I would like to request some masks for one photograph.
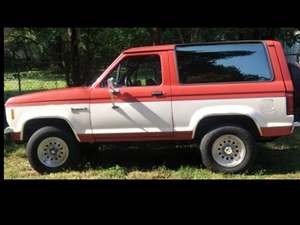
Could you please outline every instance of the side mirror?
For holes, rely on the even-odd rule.
[[[111,89],[114,87],[114,78],[112,77],[108,79],[107,82],[108,88]]]
[[[115,105],[115,101],[114,96],[119,94],[120,92],[120,91],[117,87],[116,89],[114,78],[112,77],[108,79],[107,82],[108,87],[110,96],[111,98],[112,104],[112,108],[115,109],[119,107]]]
[[[112,77],[108,79],[107,82],[108,87],[111,94],[112,93],[114,95],[116,95],[120,93],[120,90],[116,87],[114,78]]]

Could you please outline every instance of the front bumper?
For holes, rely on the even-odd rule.
[[[5,139],[10,140],[16,142],[22,141],[21,140],[21,133],[19,132],[14,132],[14,131],[11,127],[7,127],[4,129],[4,133]]]

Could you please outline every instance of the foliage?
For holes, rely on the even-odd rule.
[[[230,40],[259,39],[277,39],[292,44],[295,40],[293,35],[296,28],[220,28],[207,28],[203,27],[193,28],[155,28],[149,27],[117,28],[38,28],[34,27],[14,28],[4,28],[5,72],[13,72],[33,70],[49,70],[57,73],[64,74],[66,82],[70,86],[78,86],[92,80],[96,76],[112,62],[122,50],[131,47],[158,44],[183,43],[207,41]]]

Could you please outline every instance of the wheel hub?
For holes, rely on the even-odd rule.
[[[215,140],[212,146],[212,156],[216,163],[217,163],[222,166],[227,167],[234,167],[238,165],[244,160],[246,153],[246,148],[244,143],[238,136],[234,135],[223,135],[221,136]]]
[[[226,146],[223,151],[224,151],[225,154],[230,155],[233,153],[233,150],[231,146]]]
[[[51,147],[49,151],[51,155],[57,155],[59,149],[57,147],[52,147],[52,149]]]
[[[56,137],[48,137],[41,142],[38,147],[38,157],[41,163],[48,167],[54,168],[57,167],[61,166],[67,159],[69,154],[69,149],[66,143],[63,139]]]

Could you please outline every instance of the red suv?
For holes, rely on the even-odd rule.
[[[245,171],[253,161],[256,150],[255,143],[265,137],[277,137],[292,134],[294,127],[294,92],[293,85],[283,49],[278,41],[251,41],[223,42],[156,46],[133,48],[124,51],[99,77],[94,84],[89,87],[69,88],[36,93],[10,98],[6,103],[6,113],[9,126],[6,130],[14,140],[27,142],[27,153],[29,161],[33,168],[40,172],[53,172],[77,164],[80,158],[79,143],[131,142],[158,141],[186,141],[198,144],[204,166],[214,171],[231,173]]]

